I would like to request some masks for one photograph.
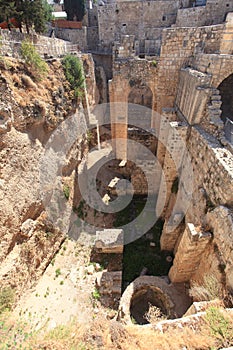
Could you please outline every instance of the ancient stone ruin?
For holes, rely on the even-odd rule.
[[[32,37],[42,56],[48,55],[54,77],[41,88],[30,86],[28,94],[19,95],[16,89],[27,90],[20,79],[12,78],[5,67],[1,64],[0,141],[1,170],[0,175],[0,260],[0,287],[11,286],[19,299],[22,291],[31,287],[42,275],[67,236],[82,244],[91,246],[90,261],[103,267],[96,278],[96,287],[103,305],[117,310],[116,319],[124,323],[148,324],[144,317],[151,305],[159,308],[166,317],[175,319],[184,315],[194,301],[211,300],[212,296],[198,297],[189,293],[197,285],[208,291],[207,281],[213,280],[221,298],[229,307],[233,291],[233,15],[233,0],[175,0],[127,1],[113,0],[90,4],[81,29],[55,28],[55,38]],[[73,100],[59,62],[66,52],[72,52],[82,60],[85,77],[85,93],[78,105]],[[19,44],[22,39],[20,33],[1,31],[2,53],[15,62],[20,56]],[[20,63],[12,63],[12,74],[22,75]]]

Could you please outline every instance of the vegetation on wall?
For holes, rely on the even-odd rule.
[[[27,64],[31,67],[32,71],[33,74],[35,78],[40,79],[46,74],[48,70],[48,66],[45,61],[41,58],[34,45],[30,42],[26,40],[22,42],[21,49],[21,54],[26,64]]]
[[[85,80],[82,63],[79,59],[78,57],[69,54],[67,55],[66,55],[62,61],[62,63],[65,75],[70,84],[72,89],[74,90],[75,96],[75,97],[79,97],[83,95],[84,91],[84,86]]]

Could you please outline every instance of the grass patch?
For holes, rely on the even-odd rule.
[[[202,285],[194,284],[191,288],[189,292],[190,296],[192,296],[193,297],[195,301],[201,301],[205,300],[208,301],[216,299],[221,298],[221,288],[220,284],[217,279],[213,276],[206,275],[204,278],[203,284]]]
[[[66,184],[64,184],[63,187],[63,193],[66,199],[69,200],[70,194],[70,187]]]
[[[3,312],[11,310],[14,303],[15,298],[15,294],[14,290],[10,287],[5,287],[0,290],[0,314]]]

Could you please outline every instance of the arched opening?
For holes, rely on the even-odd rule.
[[[153,94],[151,90],[148,86],[136,85],[134,86],[133,86],[129,94],[128,99],[129,106],[128,109],[128,124],[132,126],[139,127],[145,130],[146,129],[150,129],[151,127],[152,105],[153,98]]]
[[[232,74],[229,76],[219,85],[218,90],[220,91],[222,102],[221,110],[222,110],[221,118],[225,124],[227,120],[228,119],[232,121],[233,121],[233,74]]]
[[[222,103],[221,109],[222,111],[221,118],[223,121],[225,125],[225,134],[227,139],[232,143],[233,143],[233,74],[232,74],[225,79],[224,79],[222,83],[219,85],[218,90],[220,91]]]
[[[131,103],[141,105],[150,108],[152,108],[152,101],[153,95],[151,89],[147,86],[134,86],[131,90],[131,91],[128,97],[128,102]]]

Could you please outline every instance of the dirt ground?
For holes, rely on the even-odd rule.
[[[90,254],[90,249],[86,246],[82,246],[78,243],[67,239],[63,244],[60,250],[47,268],[44,274],[33,288],[25,293],[21,298],[14,312],[16,316],[20,316],[30,321],[30,324],[36,329],[40,329],[46,326],[51,329],[61,324],[65,324],[74,318],[81,324],[90,323],[100,310],[97,306],[97,302],[93,299],[92,294],[95,288],[95,279],[97,273],[94,266],[90,264],[89,260]]]

